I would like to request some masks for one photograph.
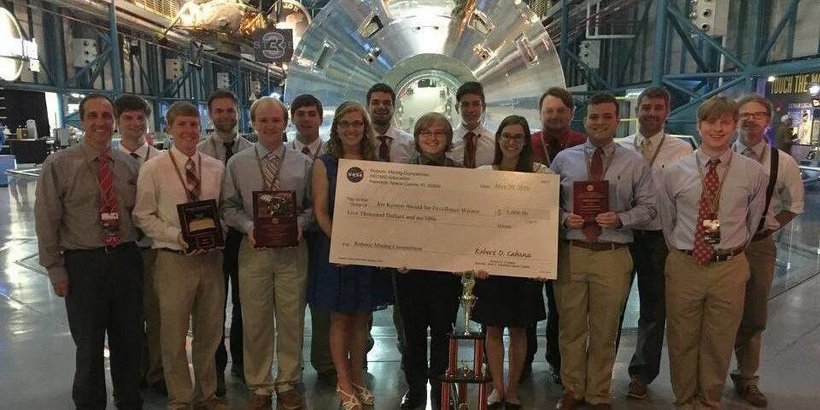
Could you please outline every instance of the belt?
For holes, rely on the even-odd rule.
[[[568,241],[571,246],[579,247],[585,249],[593,251],[604,251],[613,250],[626,247],[629,245],[625,243],[609,242],[588,242],[573,240]]]
[[[638,236],[653,236],[662,237],[663,235],[663,231],[661,230],[633,230],[633,235]]]
[[[746,248],[735,248],[737,249],[726,251],[715,251],[711,262],[717,262],[728,261],[732,260],[736,256],[742,253]],[[690,256],[693,254],[693,250],[678,250]]]
[[[103,252],[109,254],[113,253],[117,253],[127,251],[136,248],[136,242],[130,241],[128,242],[124,242],[112,247],[105,246],[96,248],[84,249],[68,249],[63,252],[67,253],[88,253]]]
[[[185,252],[181,250],[177,250],[168,248],[157,248],[158,251],[160,251],[177,254],[182,255],[186,255],[186,253]]]

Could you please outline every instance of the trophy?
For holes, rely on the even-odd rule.
[[[460,299],[461,306],[464,312],[465,325],[463,331],[458,331],[454,328],[449,337],[449,363],[447,371],[441,379],[441,410],[450,410],[450,397],[455,397],[454,404],[459,410],[468,408],[467,395],[467,384],[478,384],[478,410],[486,410],[487,406],[488,387],[492,379],[484,367],[484,332],[480,331],[472,332],[470,324],[471,311],[478,298],[472,293],[475,285],[475,271],[470,270],[462,273],[461,281],[463,290]],[[460,340],[471,340],[473,344],[473,360],[472,367],[465,362],[458,363],[458,349]]]
[[[460,298],[462,308],[464,312],[465,322],[463,335],[468,336],[472,334],[471,325],[470,326],[471,311],[476,302],[477,298],[473,293],[473,289],[475,285],[475,271],[470,270],[463,273],[462,276],[461,281],[463,289],[462,295]]]

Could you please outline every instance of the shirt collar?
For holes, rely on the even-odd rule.
[[[747,149],[751,149],[758,158],[762,153],[765,148],[766,143],[762,140],[753,146],[749,147],[742,142],[739,137],[735,142],[735,151],[742,154]]]
[[[128,150],[125,146],[120,143],[121,144],[117,147],[120,151],[130,155],[131,154],[133,153],[138,155],[141,159],[145,159],[147,155],[149,149],[149,145],[146,143],[144,143],[138,148],[134,151],[133,152]]]
[[[608,157],[613,154],[617,144],[614,144],[614,140],[602,147],[604,156]],[[590,155],[592,155],[598,147],[593,144],[588,138],[587,141],[583,145],[585,151]]]
[[[719,166],[725,166],[728,162],[733,152],[732,149],[726,149],[718,158],[720,162]],[[712,157],[707,156],[702,150],[698,149],[696,152],[696,154],[702,167],[705,168],[708,162]]]
[[[256,145],[256,150],[260,159],[265,158],[270,151],[261,143],[257,142]],[[285,148],[285,144],[283,142],[278,148],[273,151],[274,158],[281,158],[284,152]]]
[[[85,157],[86,161],[90,163],[94,162],[100,156],[101,152],[96,149],[87,142],[83,142],[81,145],[81,148]],[[109,157],[113,162],[113,158],[110,154],[110,145],[108,149],[109,151]]]
[[[657,143],[663,136],[666,130],[662,129],[660,131],[648,137],[644,136],[640,131],[636,134],[635,143],[639,146],[642,144],[643,140],[648,140],[653,143]]]
[[[189,157],[180,151],[176,146],[172,146],[170,151],[170,155],[174,155],[175,160],[176,159],[179,166],[183,167],[189,158]],[[195,165],[199,165],[199,155],[194,154],[191,158],[194,161]]]

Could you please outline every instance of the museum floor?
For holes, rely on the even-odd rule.
[[[9,188],[0,188],[0,233],[2,240],[0,251],[0,409],[72,409],[71,384],[74,368],[74,345],[69,334],[63,300],[53,295],[47,278],[38,264],[32,213],[35,181],[32,177],[21,176],[13,178]],[[806,410],[820,408],[820,297],[820,278],[814,275],[820,270],[818,255],[818,191],[807,191],[806,211],[780,239],[777,276],[769,311],[769,327],[764,336],[761,388],[769,397],[770,409]],[[375,315],[373,333],[376,343],[369,356],[369,383],[376,396],[376,409],[397,409],[405,388],[390,312],[382,311]],[[625,331],[614,372],[613,397],[614,407],[624,409],[672,409],[673,398],[669,382],[668,363],[665,352],[660,376],[650,387],[650,398],[642,401],[627,400],[624,395],[628,379],[625,368],[634,347],[634,331],[638,301],[634,291],[628,308]],[[561,388],[548,381],[548,369],[543,357],[544,336],[539,338],[540,351],[531,376],[522,383],[521,397],[526,409],[551,409],[560,396]],[[319,383],[312,368],[306,362],[304,378],[305,395],[310,409],[337,409],[338,403],[333,388]],[[242,383],[227,372],[226,408],[244,409],[249,393]],[[724,392],[723,407],[729,409],[752,408],[743,404],[728,384]],[[145,391],[146,409],[165,408],[165,398],[152,391]],[[307,362],[310,333],[307,325],[304,356]]]

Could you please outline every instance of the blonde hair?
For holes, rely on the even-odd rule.
[[[710,98],[700,105],[697,111],[697,121],[699,122],[716,120],[725,114],[731,114],[735,122],[737,122],[739,118],[739,105],[733,99],[723,96],[716,96],[711,98]]]

